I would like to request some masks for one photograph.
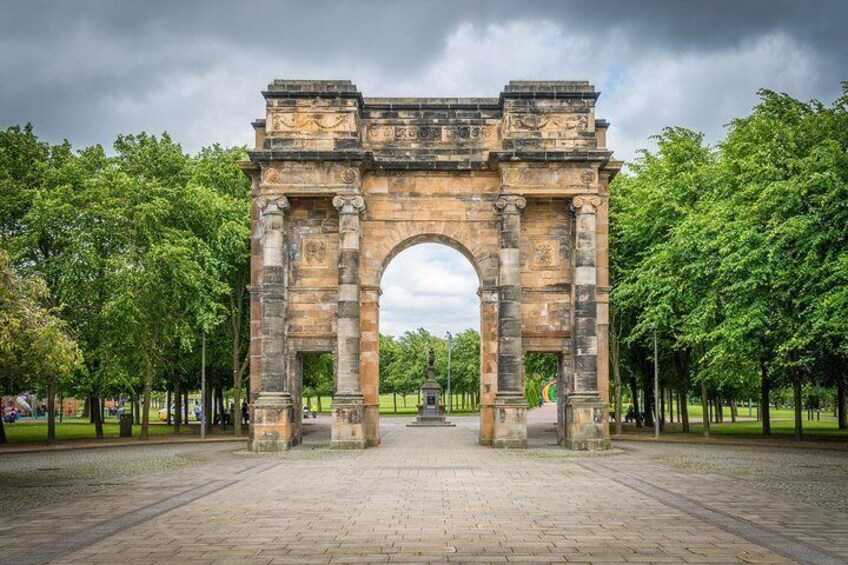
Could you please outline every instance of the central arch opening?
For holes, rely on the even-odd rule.
[[[435,377],[441,388],[445,412],[453,417],[476,416],[480,402],[480,332],[481,326],[480,279],[469,253],[454,241],[436,242],[426,239],[415,239],[402,244],[386,259],[380,283],[381,291],[379,319],[379,379],[381,415],[414,418],[418,410],[420,388],[427,376],[428,353],[431,346],[435,354]]]

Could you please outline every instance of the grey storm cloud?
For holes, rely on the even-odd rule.
[[[840,95],[840,81],[848,79],[848,1],[775,0],[691,1],[504,1],[422,0],[273,2],[269,1],[24,1],[0,0],[0,127],[32,121],[39,136],[55,143],[67,138],[77,147],[98,143],[108,148],[119,133],[167,131],[190,152],[212,143],[247,146],[252,138],[251,120],[263,114],[262,88],[274,78],[350,78],[366,96],[495,96],[510,79],[587,79],[602,91],[597,115],[612,121],[608,141],[619,159],[632,159],[665,126],[682,126],[704,132],[711,143],[720,139],[729,120],[747,113],[757,101],[756,91],[761,87],[828,102]],[[438,334],[479,326],[478,281],[469,263],[459,254],[441,246],[421,245],[405,251],[390,264],[382,281],[381,330],[394,335],[423,326]]]
[[[288,2],[134,1],[16,2],[0,2],[0,127],[30,121],[40,135],[54,142],[66,138],[76,145],[99,143],[108,146],[118,133],[167,130],[190,151],[210,143],[248,144],[251,136],[249,121],[263,113],[259,92],[272,78],[351,78],[366,95],[460,95],[495,96],[508,79],[589,79],[603,91],[598,114],[612,121],[609,141],[620,157],[628,159],[666,124],[702,129],[714,142],[730,118],[748,111],[756,101],[755,90],[765,87],[829,101],[839,94],[839,81],[848,77],[847,2],[779,1],[648,2],[484,1],[320,1]]]

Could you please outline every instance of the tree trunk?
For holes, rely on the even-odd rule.
[[[92,395],[88,395],[85,402],[82,415],[83,419],[87,417],[89,419],[89,423],[94,424],[95,420],[93,412],[91,409],[92,403]]]
[[[152,361],[149,352],[145,357],[143,392],[141,423],[140,439],[145,440],[149,439],[149,420],[150,404],[152,388],[153,372]]]
[[[682,424],[682,431],[686,433],[690,432],[690,425],[688,411],[688,400],[686,391],[681,391],[679,395],[679,400],[678,404],[680,411],[679,418]]]
[[[57,383],[57,379],[55,374],[48,379],[47,419],[48,423],[47,436],[47,444],[52,445],[56,439],[56,431],[55,426],[56,422],[55,413],[55,399]]]
[[[640,409],[638,390],[636,378],[634,374],[631,374],[630,383],[631,393],[634,411],[636,428],[642,428],[643,424]],[[560,395],[560,391],[558,389],[558,399]]]
[[[90,411],[93,416],[96,435],[96,439],[104,439],[104,435],[103,424],[100,411],[99,409],[100,403],[97,395],[92,394],[90,397]]]
[[[708,399],[707,386],[705,381],[702,376],[701,381],[701,393],[703,416],[703,437],[710,437],[710,425],[709,410],[710,404]]]
[[[233,337],[231,347],[231,356],[233,383],[233,404],[235,408],[232,412],[231,417],[233,424],[234,436],[242,436],[241,401],[241,383],[239,354],[240,336],[240,305],[237,309],[233,308],[233,317],[232,321]],[[320,395],[319,397],[319,407],[320,405]],[[238,416],[235,414],[238,410]]]
[[[399,413],[398,412],[397,403],[397,393],[395,392],[392,393],[393,397],[393,409],[395,414]]]
[[[795,425],[794,428],[794,439],[798,441],[802,440],[802,415],[803,411],[802,400],[802,386],[800,374],[796,374],[793,380],[794,404]]]
[[[848,414],[846,414],[846,380],[844,372],[837,377],[837,413],[838,429],[843,430],[848,429]]]
[[[648,378],[644,378],[643,397],[643,402],[644,422],[646,427],[652,427],[654,420],[653,415],[654,407],[652,391],[652,379]]]
[[[762,434],[766,436],[771,436],[770,413],[769,399],[770,395],[770,377],[767,365],[761,356],[760,362],[761,376],[761,388],[760,411],[762,422]]]
[[[675,420],[674,415],[674,410],[675,404],[673,400],[674,398],[674,394],[673,387],[669,386],[667,390],[668,411],[669,421],[670,424],[673,424]]]
[[[622,406],[622,388],[620,370],[620,349],[618,331],[618,325],[616,321],[615,309],[611,308],[612,311],[610,333],[610,355],[612,364],[614,383],[614,401],[615,419],[616,425],[615,430],[618,435],[622,434],[622,417],[623,413]]]
[[[175,406],[174,413],[174,428],[173,433],[176,435],[180,434],[180,430],[182,421],[182,394],[179,380],[176,380],[174,387],[174,402]]]
[[[7,443],[7,439],[5,431],[5,425],[3,421],[2,414],[0,414],[0,445],[3,445]],[[0,410],[4,410],[2,411],[5,412],[5,405],[0,401]]]
[[[172,413],[171,409],[172,401],[172,393],[169,387],[167,391],[166,404],[166,424],[170,426],[172,423]]]
[[[184,398],[183,406],[184,422],[187,426],[190,421],[189,418],[189,393],[187,389],[183,394],[183,400]]]
[[[738,415],[738,409],[736,397],[735,396],[730,399],[731,422],[736,424]]]
[[[106,400],[105,397],[100,399],[99,409],[100,411],[100,415],[101,423],[105,421],[106,414],[105,405]]]
[[[317,408],[318,412],[322,412],[322,398],[320,394],[317,397]]]
[[[665,391],[661,385],[659,397],[660,403],[660,408],[658,412],[659,418],[660,429],[664,430],[665,419],[666,415],[666,400]]]

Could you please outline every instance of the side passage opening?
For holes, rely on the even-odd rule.
[[[557,439],[557,426],[560,400],[564,386],[562,376],[562,354],[557,352],[526,352],[524,359],[525,381],[525,395],[528,407],[528,436],[543,439],[548,443],[555,443]]]
[[[332,402],[332,397],[335,391],[334,376],[334,362],[332,352],[306,352],[299,355],[301,379],[301,389],[300,402],[296,403],[303,441],[309,443],[316,441],[330,441],[330,417]]]

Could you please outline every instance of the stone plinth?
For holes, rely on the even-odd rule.
[[[253,417],[250,428],[249,439],[249,449],[255,452],[271,452],[288,450],[299,442],[293,435],[293,406],[292,399],[289,393],[261,392],[253,405]]]
[[[527,404],[523,394],[519,393],[508,394],[499,392],[496,399],[494,408],[495,412],[494,435],[492,446],[498,448],[527,448],[527,420],[526,416]]]
[[[367,446],[363,427],[364,413],[363,395],[350,394],[336,394],[333,399],[333,419],[331,429],[331,447],[335,449],[363,449]]]
[[[606,436],[608,404],[597,395],[586,395],[575,393],[569,395],[565,400],[565,438],[564,447],[575,450],[591,451],[609,449],[609,441]]]

